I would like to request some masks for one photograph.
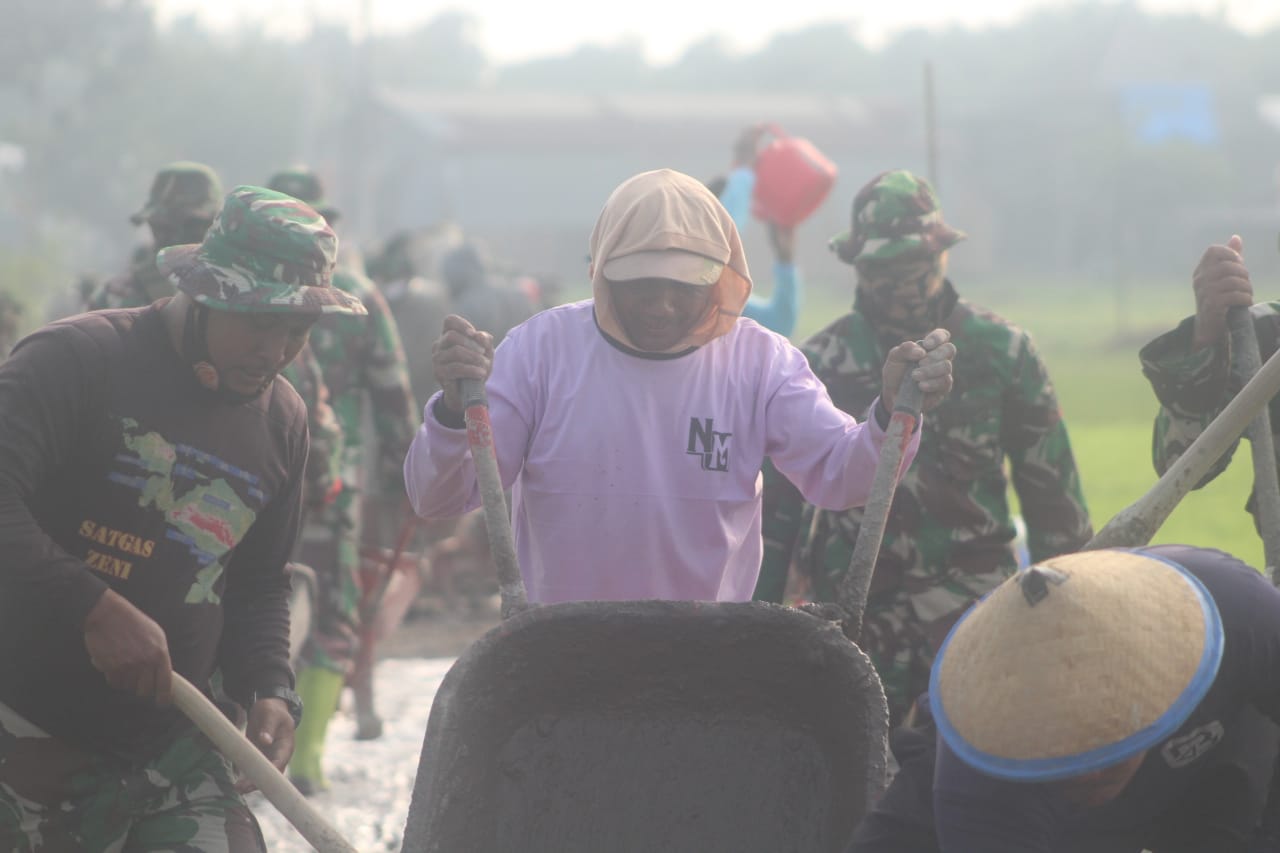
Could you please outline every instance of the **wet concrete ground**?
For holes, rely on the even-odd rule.
[[[314,796],[312,802],[359,851],[399,851],[427,721],[435,692],[454,658],[471,642],[497,623],[496,613],[484,608],[480,612],[446,617],[416,618],[407,622],[383,644],[374,678],[377,708],[385,723],[383,737],[374,741],[357,741],[350,692],[345,693],[339,710],[330,725],[326,747],[326,769],[331,789]],[[313,849],[259,793],[251,794],[249,801],[262,826],[267,846],[272,853],[309,853]]]

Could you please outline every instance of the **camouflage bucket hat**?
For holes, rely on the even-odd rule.
[[[130,217],[132,224],[139,225],[154,218],[167,218],[188,217],[212,221],[217,216],[223,193],[221,182],[215,172],[208,166],[197,162],[179,161],[164,167],[155,176],[146,205]]]
[[[323,184],[318,175],[304,167],[280,171],[273,175],[267,184],[268,188],[303,201],[317,211],[331,223],[337,220],[339,213],[326,199]]]
[[[219,310],[262,313],[366,314],[361,300],[333,286],[331,280],[337,252],[337,237],[317,211],[293,197],[259,187],[238,186],[227,195],[219,215],[201,243],[169,247],[157,253],[157,266],[183,291],[200,304]]]
[[[830,247],[842,261],[849,264],[871,262],[878,263],[929,258],[938,254],[966,238],[966,234],[950,227],[943,221],[939,201],[929,182],[904,170],[880,173],[860,190],[853,203],[851,229],[831,239]]]

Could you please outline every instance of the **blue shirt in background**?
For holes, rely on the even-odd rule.
[[[795,263],[775,261],[773,268],[774,286],[772,296],[767,299],[754,296],[748,299],[742,314],[771,330],[788,337],[793,333],[798,318],[800,283]],[[751,200],[755,183],[755,172],[748,166],[739,166],[731,171],[719,199],[741,232],[748,221]]]

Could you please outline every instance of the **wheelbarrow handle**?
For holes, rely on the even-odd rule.
[[[1183,497],[1197,485],[1254,418],[1280,390],[1280,350],[1278,350],[1244,386],[1213,421],[1201,433],[1147,493],[1118,513],[1084,546],[1084,550],[1112,547],[1138,547],[1147,543]]]
[[[259,790],[319,853],[357,853],[355,849],[261,752],[187,679],[175,672],[173,676],[173,702],[210,740]]]
[[[1273,583],[1280,582],[1280,486],[1277,476],[1276,460],[1269,406],[1263,406],[1250,424],[1247,432],[1251,445],[1257,517],[1263,541],[1267,573]],[[1243,305],[1228,309],[1227,316],[1233,359],[1232,369],[1242,387],[1257,373],[1261,365],[1260,352],[1250,310]]]
[[[837,592],[837,604],[843,613],[843,625],[846,636],[856,643],[860,633],[871,582],[906,450],[920,417],[923,395],[909,370],[904,376],[898,390],[892,415],[881,448],[869,497],[865,506],[849,568],[842,579]]]
[[[491,551],[498,577],[501,600],[501,615],[504,619],[527,608],[527,595],[518,566],[509,516],[493,443],[485,385],[482,380],[459,379],[469,446],[473,457]]]

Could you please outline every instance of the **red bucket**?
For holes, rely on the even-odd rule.
[[[775,124],[767,128],[773,139],[757,153],[755,165],[756,180],[753,195],[753,213],[757,218],[786,227],[794,226],[805,220],[820,206],[834,185],[837,175],[837,167],[806,139],[788,136]]]

